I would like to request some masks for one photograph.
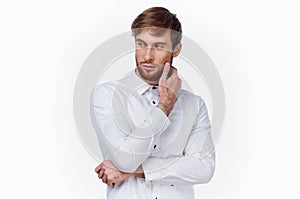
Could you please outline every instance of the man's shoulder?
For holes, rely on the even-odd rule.
[[[200,107],[204,105],[205,103],[204,99],[201,96],[194,93],[188,90],[182,89],[181,89],[180,93],[179,98],[182,104],[185,104],[189,106],[193,106],[193,105],[197,107]]]
[[[95,86],[94,91],[95,92],[104,92],[104,93],[112,91],[115,89],[119,81],[117,80],[112,80],[114,81],[110,81],[99,84]]]
[[[96,91],[94,92],[114,92],[116,89],[120,91],[121,90],[125,90],[133,84],[133,86],[137,84],[137,83],[134,82],[133,74],[135,74],[134,71],[132,71],[128,73],[123,77],[119,79],[115,80],[108,81],[97,85],[94,90]]]
[[[188,98],[190,99],[203,100],[201,96],[194,93],[190,91],[185,89],[181,89],[180,93],[180,97]]]

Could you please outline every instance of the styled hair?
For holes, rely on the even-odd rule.
[[[146,30],[150,30],[152,35],[159,36],[163,34],[168,30],[171,30],[171,38],[173,50],[175,48],[178,43],[180,43],[182,36],[182,29],[181,24],[177,17],[176,18],[176,14],[171,13],[170,11],[165,8],[161,7],[152,7],[147,9],[137,16],[135,20],[133,22],[131,26],[132,33],[135,38],[138,34],[139,34],[146,29]]]

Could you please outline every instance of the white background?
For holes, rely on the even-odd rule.
[[[89,199],[104,198],[105,188],[97,178],[93,171],[98,162],[92,158],[81,144],[73,122],[72,105],[72,98],[75,80],[82,64],[89,54],[104,41],[117,34],[129,30],[131,23],[135,16],[150,6],[161,5],[176,13],[183,25],[184,34],[196,41],[208,54],[216,65],[224,84],[227,102],[226,121],[221,137],[216,147],[217,153],[217,165],[215,175],[209,184],[196,186],[197,198],[208,199],[299,198],[300,163],[299,158],[299,100],[299,68],[300,30],[299,26],[300,8],[296,0],[278,1],[274,0],[224,1],[140,1],[133,0],[117,1],[65,1],[14,1],[0,2],[0,117],[1,121],[0,158],[0,198],[56,198]]]

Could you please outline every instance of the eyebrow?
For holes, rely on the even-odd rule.
[[[138,42],[136,41],[142,42],[146,44],[148,44],[146,42],[139,38],[138,38],[134,41]],[[152,44],[160,44],[167,45],[167,43],[165,42],[155,42]]]
[[[147,43],[141,39],[137,38],[135,41],[137,42],[138,41],[145,43]]]

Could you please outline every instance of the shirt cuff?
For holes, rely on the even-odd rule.
[[[150,121],[150,125],[154,128],[155,132],[155,135],[160,133],[164,131],[170,124],[170,120],[169,119],[166,115],[160,108],[156,107],[151,107],[150,112],[150,119],[153,121]]]
[[[143,171],[145,176],[145,180],[148,181],[159,181],[169,173],[167,172],[170,172],[167,168],[173,164],[177,159],[178,158],[170,159],[152,158],[148,158],[142,163]]]

